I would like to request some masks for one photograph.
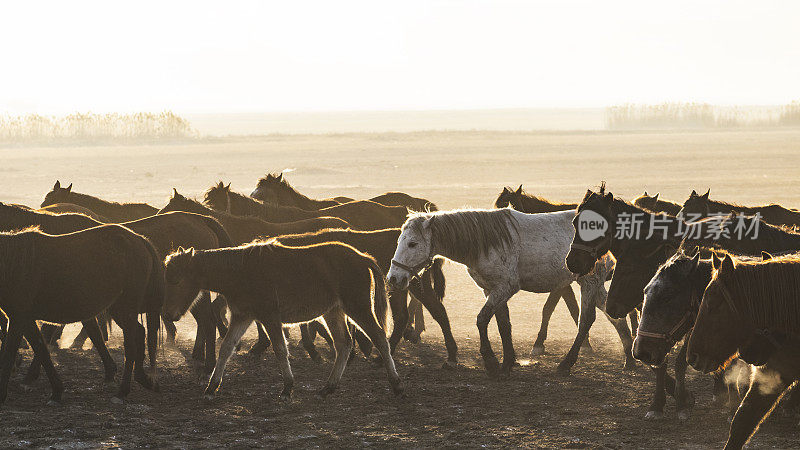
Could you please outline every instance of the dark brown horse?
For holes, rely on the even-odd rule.
[[[220,386],[224,368],[236,345],[253,320],[261,321],[273,342],[273,347],[284,381],[281,397],[288,398],[291,394],[294,380],[289,363],[287,347],[282,332],[283,325],[306,322],[323,316],[333,336],[336,358],[333,369],[326,385],[319,393],[324,396],[336,390],[349,356],[352,344],[346,320],[351,319],[367,334],[380,352],[392,388],[396,394],[402,390],[385,332],[387,301],[383,273],[373,258],[341,243],[327,243],[304,247],[286,247],[273,241],[226,249],[203,251],[179,251],[169,256],[166,263],[166,276],[169,283],[186,281],[200,288],[224,293],[232,313],[229,331],[220,347],[220,357],[204,394],[212,397]],[[164,310],[178,318],[185,310],[188,304],[168,304]],[[374,281],[374,300],[370,292]]]
[[[633,200],[633,204],[639,207],[655,213],[663,212],[672,216],[677,216],[682,208],[682,205],[668,200],[660,199],[658,192],[653,196],[648,195],[646,190],[642,195]]]
[[[758,331],[787,336],[800,336],[800,256],[794,254],[759,262],[734,260],[729,254],[723,259],[715,257],[713,261],[714,273],[711,281],[704,292],[697,319],[688,345],[688,358],[691,365],[702,372],[715,371],[725,367],[743,348],[747,354],[749,344],[756,338]],[[751,379],[751,385],[732,421],[725,449],[739,449],[744,446],[792,383],[800,379],[800,348],[791,345],[783,347],[778,343],[779,348],[766,358],[765,364],[755,369],[756,373]]]
[[[228,233],[235,246],[245,244],[255,240],[283,235],[318,231],[327,228],[348,228],[348,223],[338,218],[332,217],[322,217],[285,223],[269,223],[257,217],[239,216],[212,209],[195,200],[184,197],[173,188],[173,195],[166,206],[158,214],[162,214],[171,211],[186,211],[213,217],[219,221]],[[250,350],[251,354],[260,354],[270,346],[270,340],[266,332],[258,321],[257,328],[259,335],[258,341]],[[369,340],[357,331],[357,337],[363,351],[371,347]],[[312,324],[313,329],[320,331],[327,337],[327,331],[322,327]],[[314,359],[316,351],[311,348],[309,355]]]
[[[266,221],[257,217],[247,217],[246,215],[230,214],[222,210],[213,209],[195,200],[187,198],[173,189],[173,194],[166,206],[160,210],[159,214],[171,211],[183,211],[206,215],[217,219],[227,231],[235,244],[243,244],[258,238],[266,238],[280,235],[318,231],[327,228],[344,228],[349,226],[348,222],[335,217],[325,216],[291,222],[274,223]]]
[[[748,216],[759,215],[761,219],[770,224],[775,225],[800,226],[800,211],[788,209],[782,206],[775,204],[748,207],[725,202],[712,200],[709,198],[710,190],[701,196],[694,189],[684,203],[681,210],[684,216],[688,220],[698,217],[706,217],[712,214],[728,214],[732,212],[740,213]]]
[[[148,389],[158,390],[156,364],[158,331],[165,290],[163,264],[151,243],[145,238],[120,225],[106,225],[55,237],[36,230],[0,234],[0,309],[9,319],[9,328],[3,351],[0,375],[0,405],[5,401],[11,368],[17,353],[21,337],[25,336],[36,354],[34,360],[43,364],[52,388],[51,400],[59,403],[64,389],[36,323],[40,320],[55,323],[91,322],[106,308],[123,331],[125,355],[125,366],[119,390],[113,401],[120,402],[129,394],[131,377]],[[150,360],[151,375],[144,372],[145,336]],[[147,334],[137,319],[139,313],[147,313]],[[107,365],[114,363],[106,350],[103,358]]]
[[[333,200],[314,200],[299,192],[284,179],[282,173],[278,174],[268,174],[259,180],[255,189],[249,196],[268,203],[272,203],[283,206],[292,206],[308,210],[316,210],[336,206],[333,202],[344,198],[340,196]],[[388,192],[368,199],[385,206],[404,206],[413,211],[425,212],[438,210],[435,205],[427,199],[415,197],[401,192]],[[341,203],[353,202],[352,198],[346,201]]]
[[[106,201],[90,195],[78,193],[72,191],[72,184],[65,188],[61,187],[60,181],[56,181],[54,187],[45,197],[41,205],[42,208],[59,203],[70,203],[84,207],[105,218],[114,223],[120,223],[138,219],[156,214],[158,209],[147,204],[141,203],[119,203]]]
[[[378,203],[366,200],[356,201],[312,211],[303,210],[299,208],[268,203],[239,194],[230,190],[229,185],[220,187],[221,183],[214,186],[207,191],[204,200],[212,208],[219,211],[226,211],[236,215],[255,215],[270,222],[286,222],[318,217],[337,217],[348,222],[353,229],[364,230],[372,230],[399,227],[404,222],[408,212],[407,207],[385,206]]]
[[[410,285],[409,290],[393,290],[389,297],[394,325],[389,341],[393,353],[407,325],[409,314],[407,306],[407,295],[408,291],[423,304],[440,326],[443,334],[448,354],[446,366],[454,368],[457,363],[457,347],[451,331],[449,318],[442,302],[445,288],[445,279],[442,270],[443,259],[437,259],[431,267],[427,269]],[[388,272],[401,230],[396,228],[376,231],[336,230],[324,230],[319,232],[294,235],[288,235],[277,237],[280,243],[287,246],[304,246],[328,242],[341,242],[375,258],[383,274]]]
[[[162,259],[179,245],[194,246],[201,248],[214,248],[231,246],[232,242],[223,228],[214,218],[196,214],[180,212],[144,218],[124,223],[125,227],[148,238],[155,247]],[[51,234],[64,234],[99,226],[103,224],[81,214],[61,214],[43,213],[7,205],[0,204],[0,230],[12,230],[36,225],[44,232]],[[215,356],[214,345],[216,336],[214,328],[218,318],[212,312],[209,292],[203,292],[192,311],[198,324],[198,334],[193,355],[196,359],[205,360],[208,369],[214,368]],[[192,292],[170,287],[167,291],[166,296],[184,296],[197,297],[198,292]],[[38,375],[38,366],[33,364],[24,382],[31,383]],[[54,330],[47,330],[48,326],[43,326],[46,335],[52,334]],[[98,348],[98,343],[93,339],[93,344]],[[82,346],[80,338],[75,339]],[[102,354],[104,349],[96,348]]]

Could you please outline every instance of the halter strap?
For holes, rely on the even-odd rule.
[[[431,258],[418,264],[414,266],[409,266],[392,259],[391,264],[396,266],[406,271],[410,274],[411,279],[419,278],[420,272],[430,267],[433,263],[433,258]]]
[[[694,290],[692,290],[691,299],[690,298],[691,304],[690,309],[684,314],[675,326],[666,333],[658,333],[641,330],[641,326],[636,332],[636,336],[639,336],[664,340],[671,347],[680,340],[681,336],[677,336],[677,334],[680,330],[687,322],[691,322],[694,318],[695,312],[693,309],[695,300],[697,296]]]
[[[596,260],[598,259],[597,252],[597,251],[594,247],[586,245],[581,243],[577,243],[573,242],[570,247],[570,248],[588,253]]]

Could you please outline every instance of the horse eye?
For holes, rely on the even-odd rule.
[[[413,248],[417,246],[417,243],[415,242],[410,242],[408,245],[409,248]]]

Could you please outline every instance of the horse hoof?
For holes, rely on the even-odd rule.
[[[534,358],[541,356],[545,354],[545,350],[544,346],[534,346],[531,352],[531,356]]]
[[[404,389],[402,385],[400,384],[399,384],[392,387],[393,393],[395,396],[399,397],[404,396]]]
[[[336,387],[328,385],[327,385],[321,389],[317,392],[317,395],[324,399],[336,390]]]
[[[663,418],[663,412],[657,411],[648,411],[645,416],[645,420],[659,420]]]
[[[203,396],[204,400],[208,401],[212,401],[214,399],[214,395],[212,394],[204,394]]]
[[[24,392],[28,393],[33,391],[33,386],[29,384],[25,384],[23,383],[19,385],[21,386],[21,387]]]
[[[687,409],[683,409],[685,410],[678,411],[677,417],[680,422],[684,422],[690,418],[690,411]]]
[[[582,345],[580,349],[582,353],[590,353],[588,354],[594,353],[594,350],[591,344],[586,343]]]
[[[113,404],[120,405],[124,404],[124,400],[122,398],[115,396],[111,398],[110,402]]]
[[[630,360],[626,359],[626,361],[623,367],[623,370],[634,370],[637,366],[637,362],[636,364],[635,360],[631,359]]]
[[[458,366],[458,365],[457,361],[454,361],[448,360],[443,363],[442,368],[442,369],[449,370],[456,370]]]

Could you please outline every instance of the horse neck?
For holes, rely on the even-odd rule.
[[[578,205],[574,204],[562,204],[552,203],[532,196],[524,195],[521,198],[523,208],[525,213],[540,213],[555,212],[573,209],[576,209]]]
[[[698,300],[697,305],[692,305],[696,311],[699,307],[699,300],[702,296],[705,289],[710,282],[712,277],[713,268],[712,263],[712,259],[702,260],[701,258],[696,269],[693,273],[693,277],[691,281],[691,287],[693,294],[697,296]]]
[[[682,224],[681,220],[673,216],[666,214],[654,214],[644,209],[615,198],[612,205],[612,220],[617,221],[620,214],[630,214],[633,221],[641,217],[639,232],[640,237],[632,239],[628,238],[621,238],[613,237],[610,250],[613,255],[618,258],[620,254],[624,254],[631,246],[640,243],[656,240],[661,240],[665,242],[674,240],[679,228]],[[666,233],[668,239],[664,240],[663,235],[664,231],[660,229],[655,229],[652,237],[647,239],[650,229],[651,224],[654,220],[658,220],[660,224],[666,223],[667,227]]]
[[[238,281],[234,275],[242,272],[242,257],[235,251],[240,249],[217,249],[215,250],[202,250],[198,251],[193,258],[193,262],[199,275],[200,283],[202,289],[223,293],[236,286]]]
[[[328,202],[319,200],[313,199],[299,192],[292,187],[287,185],[285,186],[278,186],[279,193],[279,197],[286,195],[292,198],[293,204],[290,206],[295,206],[304,209],[318,209],[329,206]]]

